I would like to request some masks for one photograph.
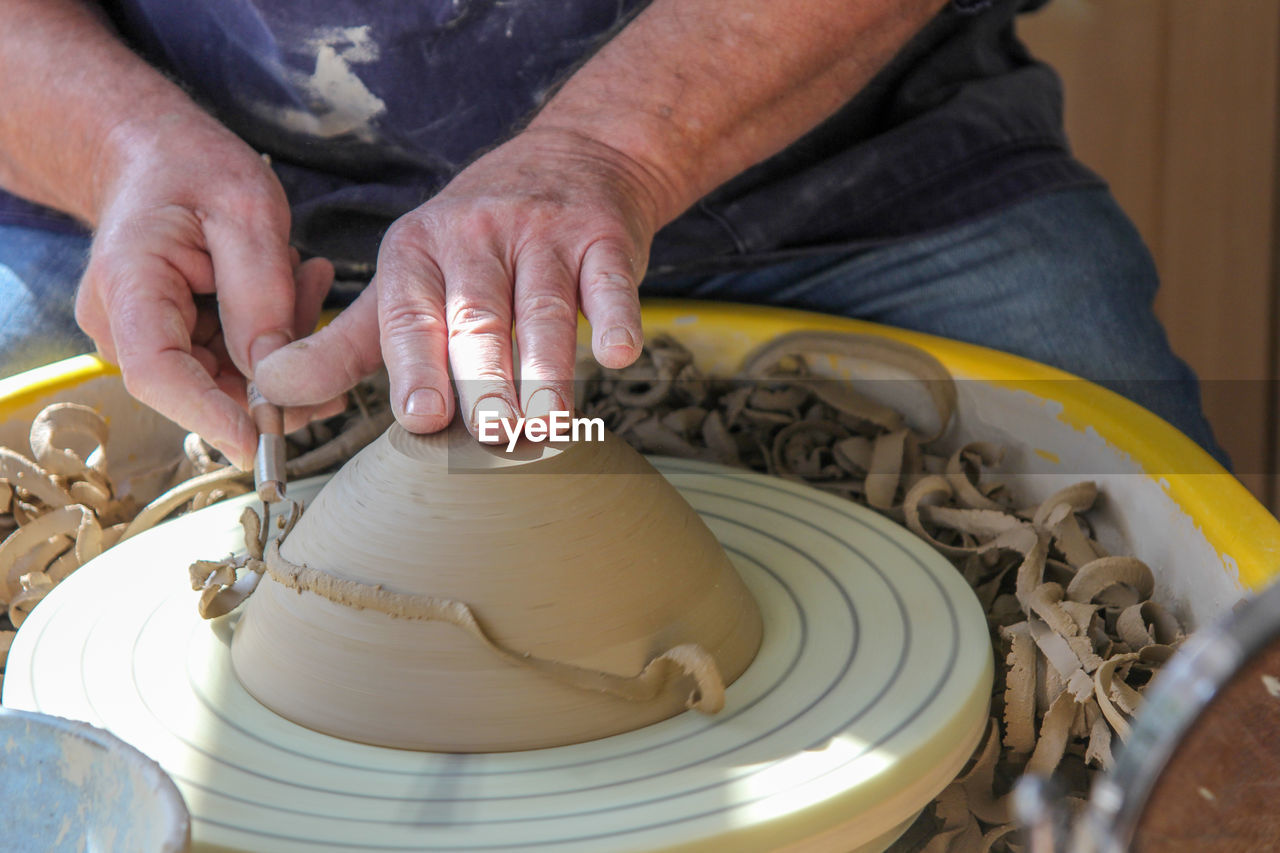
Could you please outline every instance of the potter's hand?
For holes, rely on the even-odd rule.
[[[106,358],[120,365],[126,387],[133,396],[209,440],[240,467],[251,466],[257,433],[244,408],[245,378],[268,352],[313,329],[333,274],[329,262],[316,259],[300,265],[288,246],[289,211],[282,188],[269,168],[249,147],[205,114],[195,110],[119,127],[113,149],[129,153],[114,159],[110,173],[97,175],[103,189],[93,219],[97,225],[88,266],[77,297],[76,318]],[[290,426],[341,406],[338,400],[316,410],[291,413]]]
[[[603,365],[621,368],[638,357],[642,341],[637,288],[658,218],[643,168],[607,144],[564,130],[529,130],[477,160],[433,199],[398,220],[382,240],[374,282],[347,311],[314,336],[281,349],[263,361],[255,380],[266,396],[280,404],[314,404],[343,391],[385,361],[391,381],[391,404],[400,423],[413,432],[431,432],[445,427],[454,415],[447,365],[451,365],[465,419],[474,434],[478,411],[535,417],[570,408],[579,306],[593,327],[593,353]],[[521,361],[519,395],[513,383],[512,323]]]

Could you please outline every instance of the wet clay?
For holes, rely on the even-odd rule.
[[[712,713],[723,704],[723,687],[744,671],[759,646],[762,630],[758,608],[712,533],[674,488],[628,445],[609,434],[603,442],[522,445],[512,454],[480,445],[457,424],[436,436],[414,436],[394,425],[334,476],[281,543],[264,546],[265,574],[242,609],[232,645],[233,664],[243,685],[264,704],[297,723],[350,739],[396,747],[449,751],[517,750],[573,743],[638,728],[693,707]]]
[[[515,665],[528,667],[577,688],[604,692],[630,701],[649,701],[655,698],[672,676],[681,673],[693,679],[697,688],[687,697],[686,706],[708,713],[718,712],[724,705],[724,684],[714,658],[698,644],[687,644],[670,649],[651,660],[638,675],[631,677],[575,666],[559,661],[541,659],[509,649],[493,641],[481,626],[471,608],[463,602],[435,597],[392,592],[380,587],[334,577],[324,572],[291,563],[281,556],[278,541],[267,544],[264,564],[272,579],[296,591],[314,593],[338,604],[359,610],[374,610],[399,619],[445,622],[468,632],[497,655]]]
[[[271,539],[270,507],[264,506],[268,523],[251,507],[246,507],[240,518],[245,544],[245,554],[218,561],[198,560],[190,567],[191,588],[202,591],[198,610],[206,620],[229,613],[255,591],[262,574],[295,591],[315,594],[337,604],[359,610],[373,610],[398,619],[445,622],[472,634],[495,654],[513,664],[528,667],[579,689],[602,691],[632,701],[650,701],[667,685],[669,679],[682,673],[692,679],[696,688],[689,696],[685,705],[709,714],[720,711],[724,702],[724,683],[713,657],[697,644],[675,647],[652,659],[639,674],[630,678],[535,657],[503,647],[490,638],[466,603],[436,597],[401,593],[333,576],[325,572],[292,563],[280,555],[280,542],[286,539],[301,515],[301,505],[285,500],[285,515],[277,517],[280,537]]]
[[[16,628],[53,587],[101,552],[152,527],[182,509],[197,509],[249,491],[252,475],[213,458],[213,451],[196,434],[188,434],[183,447],[185,459],[175,474],[172,487],[143,507],[127,495],[119,495],[110,475],[106,447],[110,431],[104,418],[92,408],[74,403],[58,403],[45,407],[32,422],[29,434],[30,458],[11,448],[0,447],[0,607],[6,607],[9,620]],[[344,418],[342,427],[289,461],[289,475],[303,477],[348,458],[384,429],[393,419],[388,409],[362,410]],[[92,447],[86,454],[75,447]]]

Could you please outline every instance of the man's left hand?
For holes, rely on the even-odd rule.
[[[490,411],[502,418],[537,417],[571,408],[579,307],[593,326],[593,354],[605,367],[625,367],[639,355],[642,342],[638,289],[657,222],[657,204],[649,187],[654,179],[641,166],[609,146],[568,131],[539,129],[526,131],[477,160],[431,200],[394,222],[381,243],[375,280],[356,301],[328,327],[265,358],[254,378],[267,396],[279,404],[302,405],[331,399],[385,362],[390,375],[392,408],[403,427],[414,432],[433,432],[449,424],[454,413],[447,365],[451,365],[467,425],[476,434],[479,411]],[[513,322],[520,361],[520,390],[514,384],[512,337]]]

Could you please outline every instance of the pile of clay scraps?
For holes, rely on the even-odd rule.
[[[580,411],[604,418],[608,426],[643,452],[678,456],[744,467],[802,482],[864,504],[903,524],[949,558],[973,587],[988,615],[998,670],[988,732],[970,766],[930,807],[892,850],[959,853],[1013,849],[1009,790],[1021,772],[1057,773],[1076,804],[1086,798],[1093,773],[1111,766],[1113,737],[1126,738],[1146,682],[1184,636],[1176,620],[1153,601],[1154,579],[1150,568],[1135,558],[1108,554],[1092,535],[1087,514],[1100,495],[1094,483],[1082,482],[1058,492],[1036,506],[1017,506],[998,482],[985,482],[984,471],[1000,463],[1000,449],[984,443],[969,444],[942,456],[932,449],[951,422],[958,396],[951,375],[924,351],[878,337],[800,332],[776,339],[747,357],[734,381],[706,377],[688,350],[669,337],[652,340],[637,364],[619,371],[581,365]],[[878,363],[913,377],[928,393],[938,426],[926,435],[912,428],[900,413],[860,394],[850,383],[821,378],[811,366],[832,357]]]
[[[2,684],[5,660],[17,629],[44,596],[79,567],[108,548],[146,530],[178,512],[199,509],[223,499],[252,491],[252,473],[234,468],[196,434],[188,434],[181,448],[174,448],[174,470],[168,490],[144,506],[116,490],[106,449],[110,432],[104,418],[92,408],[71,402],[46,406],[31,423],[28,449],[0,448],[0,609],[0,680]],[[393,418],[385,402],[385,377],[367,382],[353,390],[347,412],[321,423],[314,424],[289,436],[288,476],[296,479],[336,467],[385,430]],[[203,605],[216,596],[206,593]]]

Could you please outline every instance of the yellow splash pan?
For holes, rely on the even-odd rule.
[[[941,360],[958,379],[958,414],[946,440],[953,446],[981,439],[1006,447],[1004,462],[994,471],[1023,502],[1037,502],[1066,485],[1086,478],[1097,482],[1106,498],[1094,516],[1097,536],[1113,552],[1134,554],[1150,563],[1160,580],[1158,598],[1194,627],[1226,611],[1252,586],[1261,585],[1272,572],[1272,556],[1280,539],[1280,525],[1232,476],[1168,424],[1109,391],[1042,365],[982,348],[860,322],[799,312],[690,302],[665,302],[646,305],[644,318],[647,334],[668,333],[685,343],[708,372],[729,376],[749,350],[779,335],[802,330],[847,332],[888,337],[921,347]],[[22,446],[29,421],[44,404],[67,400],[96,405],[108,418],[113,432],[107,455],[124,486],[143,498],[177,451],[182,430],[131,400],[114,368],[92,357],[79,357],[0,382],[0,443]],[[776,849],[781,841],[805,838],[787,850],[881,849],[906,823],[877,828],[881,835],[854,845],[841,842],[850,814],[863,814],[848,798],[829,797],[824,806],[757,821],[770,832],[730,826],[734,849]],[[886,368],[832,356],[814,365],[820,372],[874,387],[867,389],[913,416],[927,417],[924,391]],[[192,672],[192,661],[218,661],[219,630],[201,630],[198,635],[215,653],[189,655],[192,643],[156,642],[144,644],[156,658],[139,670],[135,658],[131,664],[137,684],[173,684],[173,672]],[[971,716],[984,722],[990,677],[985,620],[975,609],[971,639],[981,671],[964,683],[978,686],[944,704],[949,708],[973,705]],[[247,735],[261,728],[253,713],[271,716],[245,697],[241,708],[230,672],[195,679],[205,689],[221,694],[227,719],[248,723],[238,730]],[[173,554],[192,536],[184,526],[219,519],[223,549],[235,547],[237,506],[231,502],[164,527]],[[864,750],[865,744],[836,736],[817,750],[803,749],[794,762],[763,762],[760,767],[807,773],[815,762],[843,762],[845,750]],[[423,762],[452,778],[460,776],[455,757],[381,750],[378,757],[400,775],[420,776]],[[287,746],[298,756],[320,756],[351,770],[371,747],[324,739],[323,749],[311,752],[273,735],[266,741]],[[92,651],[91,672],[106,672],[106,662],[128,660],[125,650],[69,636],[75,631],[50,631],[50,642]],[[231,756],[258,755],[263,748],[219,729],[216,737],[199,725],[192,736],[215,740],[201,755]],[[113,686],[108,704],[120,712],[112,725],[144,739],[152,733],[146,713],[131,713],[123,692]],[[766,781],[784,791],[798,788],[785,779],[748,774],[731,778],[717,765],[721,786],[737,795],[756,795]],[[526,771],[518,762],[542,761],[551,755],[536,752],[482,757],[478,768],[486,773]],[[587,750],[609,749],[678,726],[704,726],[705,722],[686,715],[664,728],[654,727],[581,747]],[[193,708],[163,692],[146,694],[157,701],[156,721],[187,719]],[[127,543],[104,557],[160,575],[170,575],[168,564],[136,559]],[[157,613],[178,613],[189,623],[192,618],[183,587],[180,609],[153,609],[143,622],[167,637],[178,636]],[[979,730],[964,736],[948,731],[946,739],[955,748],[945,775],[950,778],[968,754]],[[807,509],[785,517],[828,533],[840,525]],[[47,603],[94,609],[98,596],[57,597],[57,590]],[[221,794],[192,787],[193,814]],[[743,500],[743,484],[734,480],[715,500]],[[666,840],[663,849],[710,849],[702,841]],[[259,791],[244,789],[241,809],[257,808]],[[943,570],[938,579],[960,583],[951,567],[930,551]],[[118,572],[83,572],[79,578],[112,582]],[[873,585],[861,583],[845,597],[852,601],[864,599]],[[229,836],[218,842],[236,849],[262,849]],[[94,622],[90,612],[65,621],[79,629]],[[816,537],[807,528],[796,540],[796,548],[808,547]],[[872,523],[906,533],[875,514],[861,510]],[[758,478],[761,488],[786,490],[778,480]],[[775,536],[784,532],[780,519],[761,525]],[[276,812],[262,808],[264,825],[276,826]],[[754,502],[756,508],[772,506],[780,497],[775,494]],[[316,788],[316,777],[308,771],[296,784]],[[299,482],[299,497],[307,497],[318,484]],[[927,638],[930,660],[945,642]],[[135,632],[115,631],[118,642],[132,642]],[[925,803],[942,783],[915,794]],[[294,727],[293,738],[325,738]],[[776,630],[778,638],[802,636],[800,630]],[[655,788],[641,792],[656,802],[664,792]],[[453,818],[423,814],[423,820],[448,823]],[[866,618],[891,609],[869,606]],[[831,503],[849,511],[860,509],[831,498]],[[816,627],[834,624],[831,618],[811,620]],[[67,679],[46,679],[59,691]],[[928,552],[927,546],[907,536],[913,546]],[[56,611],[37,612],[33,623]],[[596,776],[581,779],[589,791]],[[655,750],[643,749],[630,754],[655,755]],[[919,590],[903,599],[921,601]],[[813,690],[817,679],[800,679]],[[799,655],[811,664],[821,656]],[[774,690],[760,694],[786,695],[788,691]]]
[[[1065,483],[1087,478],[1097,481],[1109,498],[1100,514],[1103,543],[1146,560],[1164,583],[1166,602],[1196,625],[1228,609],[1246,589],[1257,589],[1276,573],[1280,546],[1280,523],[1228,472],[1170,424],[1111,391],[1045,365],[986,348],[856,320],[791,310],[704,302],[663,300],[647,302],[643,317],[647,336],[667,332],[693,349],[700,365],[718,375],[730,375],[749,350],[782,333],[807,330],[879,335],[914,345],[934,354],[960,381],[960,408],[951,441],[992,440],[1008,448],[1000,473],[1008,477],[1015,493],[1029,501],[1042,499]],[[111,421],[114,460],[124,455],[134,468],[150,468],[152,448],[178,446],[161,439],[180,430],[128,398],[115,368],[94,356],[79,356],[0,380],[0,443],[23,446],[27,425],[41,407],[55,401],[76,400],[100,407]],[[833,362],[825,367],[834,375],[859,377],[867,374],[859,365]]]

